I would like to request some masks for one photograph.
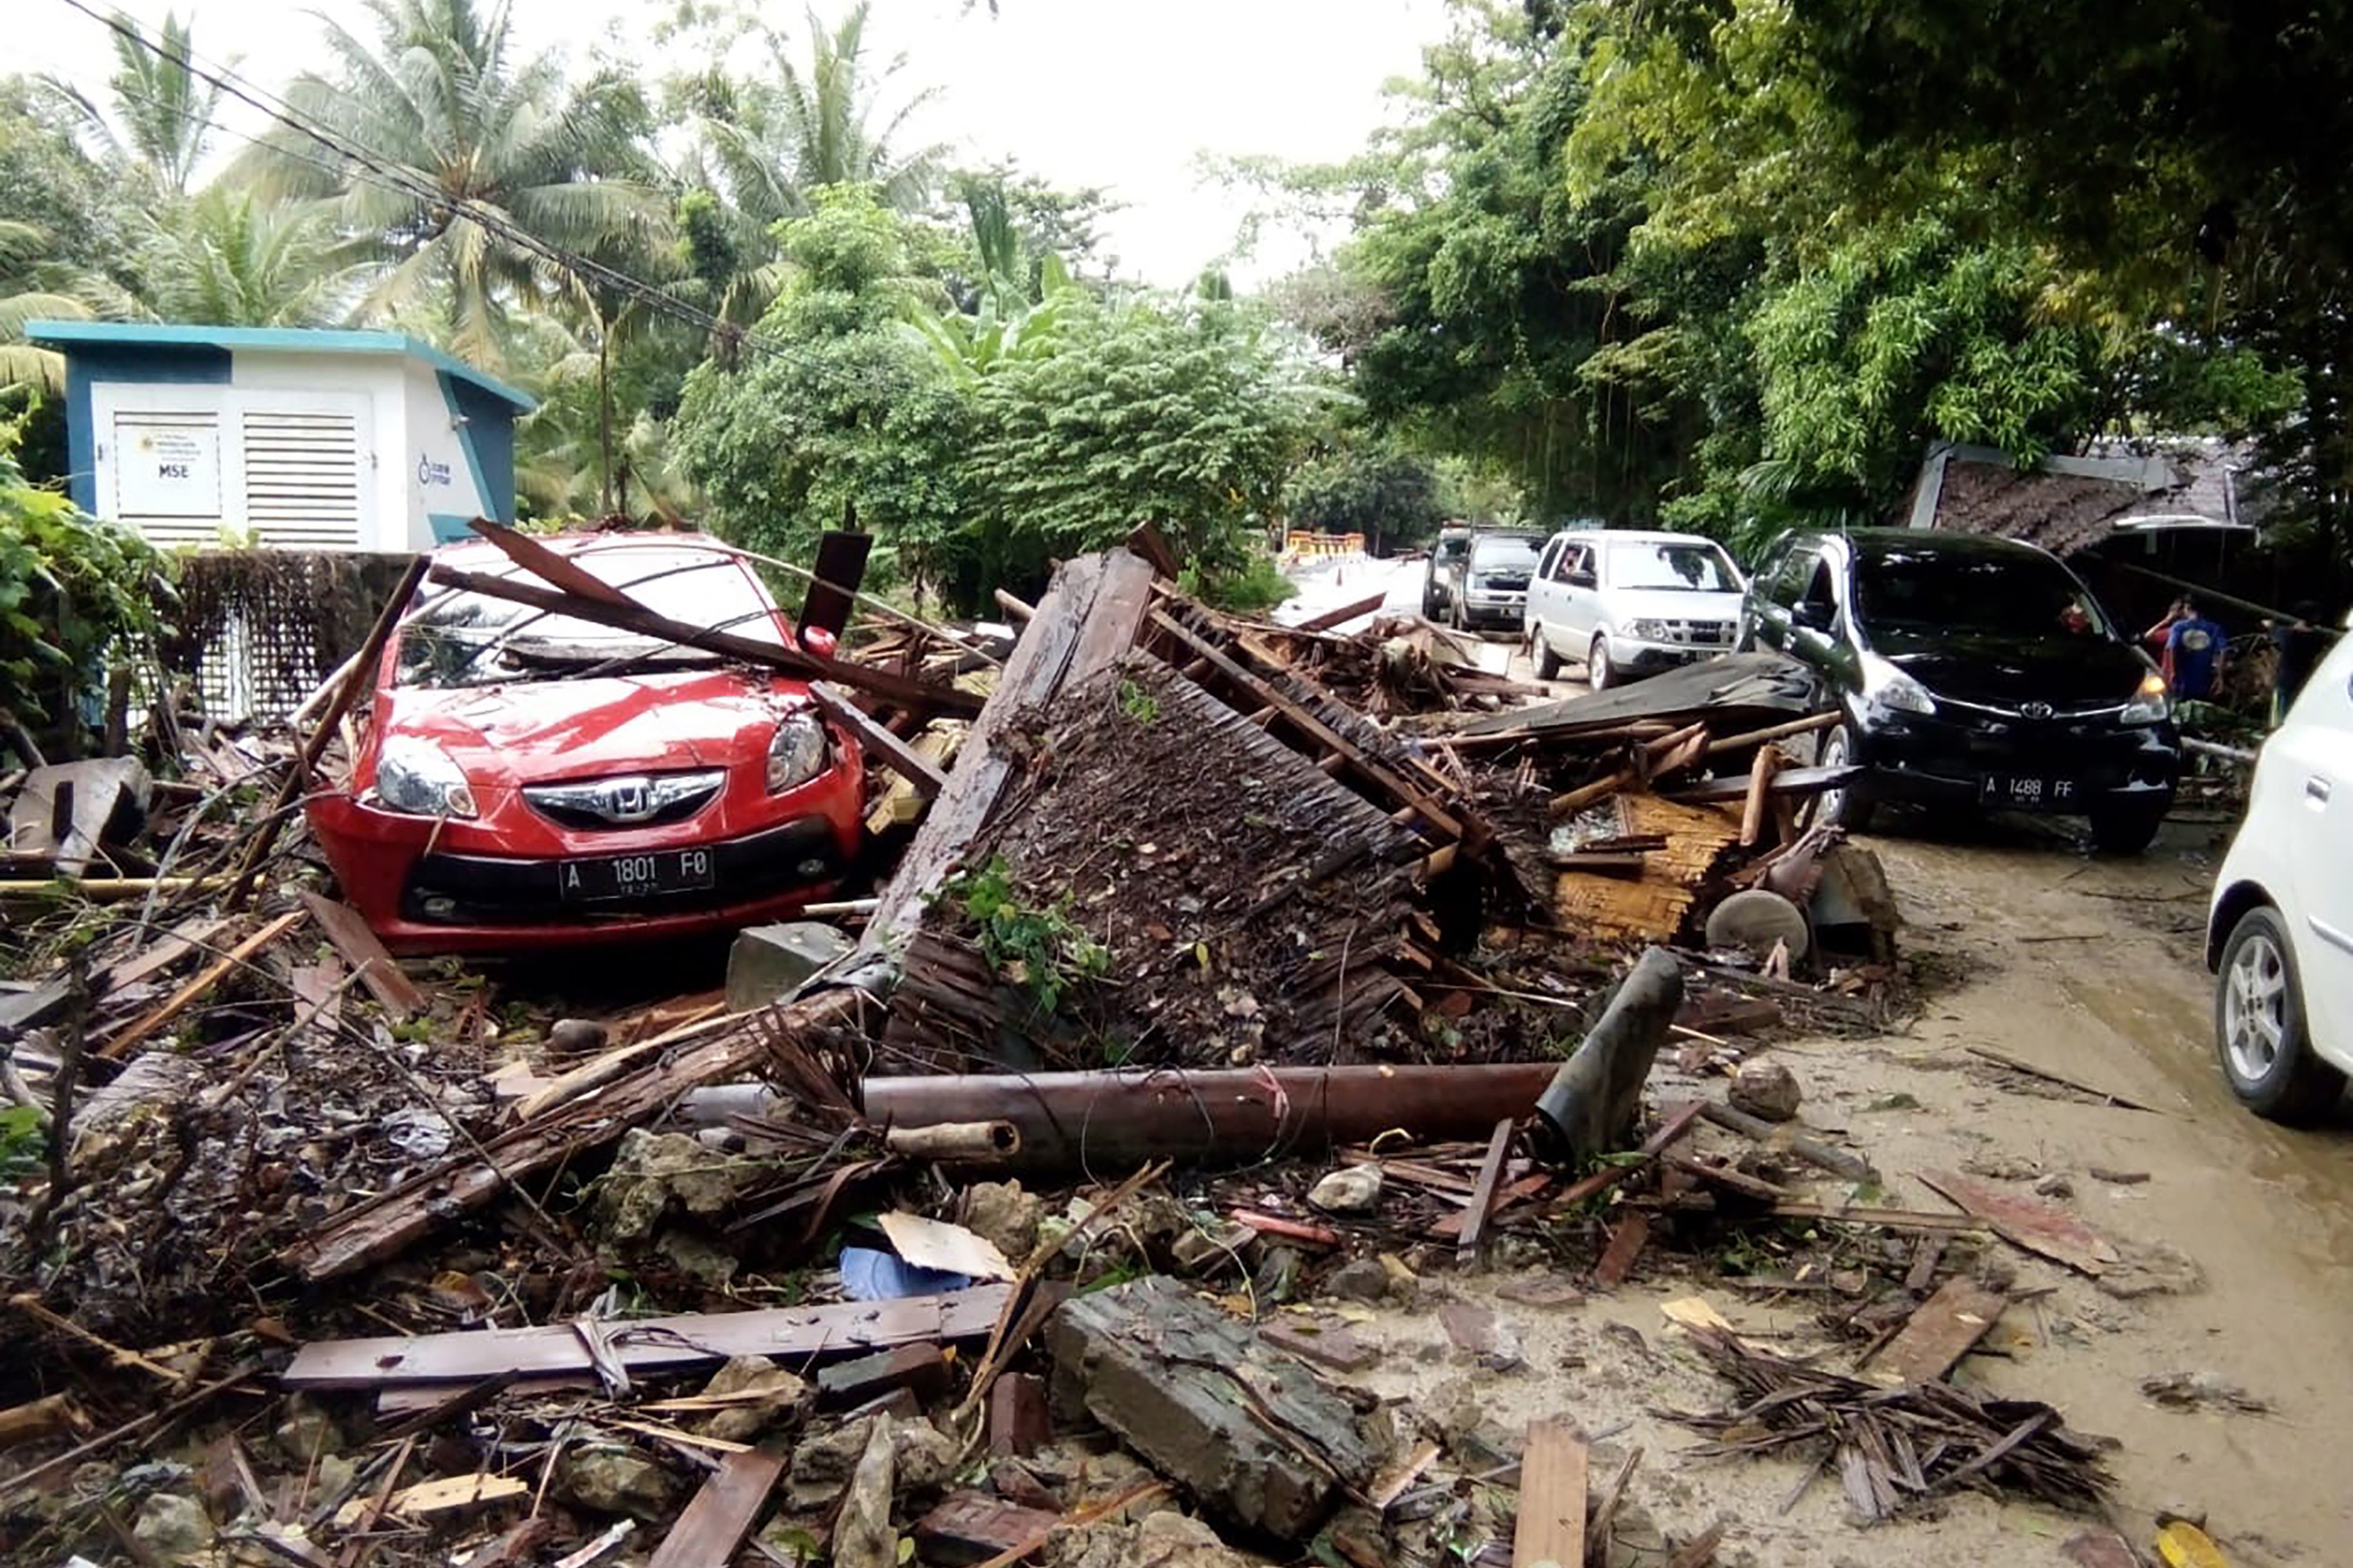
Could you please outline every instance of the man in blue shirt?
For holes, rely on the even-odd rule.
[[[2167,616],[2145,635],[2145,640],[2160,649],[2160,668],[2176,697],[2187,700],[2204,700],[2212,690],[2216,667],[2228,637],[2221,625],[2202,616],[2193,598],[2186,595],[2176,601]]]

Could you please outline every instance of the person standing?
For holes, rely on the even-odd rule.
[[[2283,721],[2296,696],[2333,642],[2332,635],[2313,624],[2319,614],[2317,605],[2308,601],[2297,605],[2292,617],[2284,625],[2265,623],[2277,652],[2272,719],[2274,728]]]
[[[2145,640],[2158,649],[2161,671],[2176,698],[2204,700],[2212,692],[2217,664],[2227,639],[2223,626],[2203,616],[2194,598],[2185,594],[2174,603],[2167,616],[2145,634]]]

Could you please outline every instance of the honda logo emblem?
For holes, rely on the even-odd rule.
[[[2051,703],[2041,701],[2032,701],[2022,704],[2019,711],[2022,717],[2032,720],[2047,720],[2053,716],[2055,710]]]
[[[610,820],[620,822],[633,822],[651,816],[653,809],[649,781],[642,775],[608,780],[602,787],[601,814]]]

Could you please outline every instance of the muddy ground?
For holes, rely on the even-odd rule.
[[[1873,1040],[1794,1038],[1768,1048],[1805,1086],[1804,1122],[1852,1141],[1881,1170],[1889,1205],[1945,1207],[1912,1172],[1952,1166],[2010,1183],[2063,1175],[2063,1203],[2116,1242],[2126,1261],[2097,1282],[1995,1241],[1985,1245],[1985,1265],[2015,1275],[2012,1305],[1955,1378],[1993,1393],[2052,1401],[2073,1428],[2115,1439],[2116,1524],[2146,1549],[2160,1510],[2203,1517],[2240,1567],[2353,1563],[2353,1501],[2341,1484],[2353,1439],[2353,1354],[2344,1300],[2353,1241],[2353,1114],[2319,1131],[2292,1132],[2255,1120],[2232,1101],[2212,1061],[2201,941],[2204,896],[2228,825],[2176,822],[2145,858],[2089,858],[2050,824],[1996,823],[1961,838],[1876,837],[1935,990],[1912,1026]],[[1422,1410],[1491,1416],[1514,1430],[1528,1417],[1563,1414],[1597,1436],[1592,1469],[1597,1490],[1632,1445],[1645,1450],[1629,1498],[1678,1539],[1721,1519],[1728,1524],[1722,1562],[1756,1566],[2055,1563],[2083,1520],[1969,1496],[1925,1519],[1861,1529],[1831,1476],[1779,1511],[1806,1472],[1794,1458],[1682,1458],[1698,1439],[1657,1412],[1723,1408],[1727,1394],[1661,1314],[1662,1302],[1698,1293],[1759,1344],[1788,1352],[1825,1349],[1825,1364],[1844,1370],[1854,1355],[1815,1327],[1825,1295],[1748,1293],[1653,1250],[1626,1287],[1565,1308],[1536,1309],[1495,1296],[1509,1276],[1432,1287],[1489,1304],[1523,1337],[1524,1368],[1484,1371],[1441,1333],[1431,1297],[1358,1330],[1388,1349],[1365,1383]],[[2270,1414],[2163,1407],[2139,1391],[2146,1377],[2202,1372],[2274,1406]],[[2125,1110],[2017,1075],[1967,1053],[1985,1045],[2154,1107]],[[1653,1084],[1667,1098],[1690,1084],[1662,1067]]]

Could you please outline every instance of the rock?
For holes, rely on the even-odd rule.
[[[713,1412],[702,1426],[702,1434],[726,1441],[747,1442],[774,1428],[797,1423],[807,1412],[813,1397],[807,1384],[795,1373],[762,1356],[749,1355],[732,1358],[714,1373],[701,1392],[707,1396],[758,1395],[756,1402]]]
[[[2191,1258],[2168,1244],[2116,1238],[2113,1241],[2120,1258],[2108,1266],[2094,1282],[2099,1290],[2118,1300],[2132,1300],[2160,1294],[2189,1294],[2203,1288],[2204,1277],[2201,1267]]]
[[[2224,1380],[2211,1372],[2179,1372],[2144,1378],[2139,1384],[2142,1394],[2162,1405],[2183,1409],[2201,1406],[2249,1414],[2267,1414],[2274,1408],[2270,1402]]]
[[[724,994],[730,1012],[749,1012],[789,998],[804,982],[852,950],[852,941],[836,927],[815,921],[790,921],[753,927],[739,932],[729,952]]]
[[[557,1468],[559,1489],[575,1504],[598,1513],[626,1515],[650,1522],[668,1519],[676,1506],[676,1485],[670,1474],[658,1464],[624,1447],[614,1445],[586,1445],[566,1450]]]
[[[597,1184],[596,1206],[602,1232],[610,1240],[625,1243],[648,1240],[672,1208],[698,1217],[712,1218],[727,1213],[744,1184],[763,1173],[758,1164],[704,1148],[693,1136],[683,1133],[655,1134],[634,1127],[623,1135],[612,1166]]]
[[[201,1505],[191,1498],[171,1493],[157,1493],[148,1498],[139,1510],[132,1527],[132,1537],[156,1557],[170,1562],[187,1562],[207,1557],[216,1538],[214,1524]]]
[[[2073,1190],[2072,1180],[2065,1172],[2052,1172],[2038,1178],[2032,1184],[2031,1190],[2038,1194],[2048,1197],[2063,1198],[2072,1196]]]
[[[556,1020],[547,1031],[544,1045],[549,1054],[561,1057],[586,1056],[604,1050],[609,1043],[610,1032],[607,1025],[596,1021],[568,1017]]]
[[[700,1232],[685,1228],[672,1227],[662,1230],[655,1244],[658,1250],[689,1278],[712,1290],[725,1290],[742,1265],[739,1256]]]
[[[1377,1206],[1384,1181],[1380,1166],[1362,1163],[1329,1173],[1316,1182],[1307,1196],[1309,1204],[1327,1213],[1354,1215],[1369,1213]]]
[[[892,1524],[895,1481],[892,1422],[885,1416],[876,1422],[855,1465],[832,1532],[830,1560],[835,1568],[898,1568],[899,1538]]]
[[[1134,1531],[1122,1568],[1250,1568],[1250,1561],[1228,1547],[1209,1526],[1197,1519],[1172,1510],[1151,1513]]]
[[[892,1422],[892,1455],[897,1489],[902,1493],[933,1491],[944,1486],[956,1474],[962,1457],[962,1447],[925,1418]]]
[[[1803,1096],[1800,1086],[1789,1069],[1781,1064],[1754,1059],[1742,1062],[1733,1076],[1726,1094],[1732,1108],[1772,1121],[1787,1121],[1796,1115]]]
[[[1751,888],[1726,896],[1707,916],[1704,931],[1709,950],[1742,949],[1762,961],[1769,956],[1778,943],[1786,943],[1791,962],[1804,957],[1810,939],[1806,915],[1787,896],[1760,888]]]
[[[964,1225],[975,1234],[997,1246],[1008,1259],[1018,1266],[1037,1249],[1044,1207],[1043,1200],[1025,1191],[1018,1181],[978,1183],[967,1189]]]
[[[1421,1289],[1420,1278],[1406,1262],[1394,1254],[1383,1253],[1378,1256],[1378,1261],[1388,1277],[1390,1297],[1398,1302],[1409,1305],[1419,1299]]]
[[[1550,1273],[1543,1275],[1507,1279],[1495,1289],[1498,1298],[1522,1305],[1542,1309],[1558,1309],[1580,1304],[1585,1300],[1583,1290],[1572,1278],[1565,1274]]]
[[[1357,1258],[1336,1268],[1324,1282],[1324,1293],[1329,1297],[1377,1305],[1386,1299],[1390,1289],[1390,1277],[1388,1270],[1377,1258]]]
[[[829,1506],[844,1491],[867,1447],[871,1432],[884,1417],[871,1416],[852,1420],[805,1441],[794,1449],[785,1486],[787,1503],[795,1512],[810,1512]]]
[[[1048,1328],[1055,1406],[1071,1418],[1092,1417],[1210,1512],[1240,1528],[1298,1542],[1311,1536],[1330,1511],[1339,1486],[1360,1488],[1368,1482],[1379,1459],[1357,1427],[1353,1409],[1299,1361],[1274,1350],[1250,1329],[1226,1317],[1169,1279],[1151,1278],[1072,1299],[1056,1312]],[[1263,1416],[1321,1457],[1324,1469],[1304,1464],[1292,1444],[1272,1436]]]
[[[273,1441],[281,1454],[297,1466],[307,1469],[324,1455],[340,1453],[345,1446],[345,1437],[332,1415],[306,1395],[297,1394],[288,1399],[279,1422],[272,1431]]]
[[[1599,1018],[1538,1100],[1536,1131],[1555,1160],[1573,1167],[1620,1148],[1632,1131],[1640,1108],[1641,1090],[1683,999],[1683,984],[1681,966],[1670,952],[1655,947],[1647,950],[1625,980],[1614,991]]]

